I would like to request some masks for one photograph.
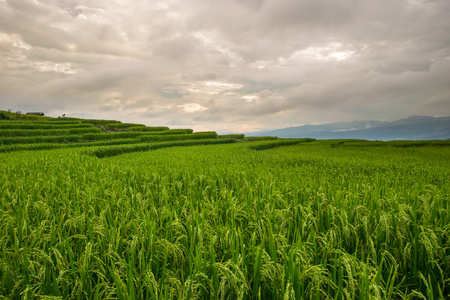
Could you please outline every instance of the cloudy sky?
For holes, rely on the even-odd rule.
[[[65,115],[75,117],[113,119],[130,122],[199,130],[215,130],[220,133],[249,131],[339,121],[364,120],[395,120],[413,115],[450,116],[450,0],[154,0],[0,0],[0,110],[42,111],[51,116]]]

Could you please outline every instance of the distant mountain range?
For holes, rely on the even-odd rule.
[[[411,116],[405,119],[390,122],[376,121],[363,121],[339,122],[320,125],[306,125],[266,131],[250,132],[244,134],[247,136],[276,136],[280,138],[302,138],[306,137],[320,139],[355,139],[378,140],[435,140],[450,139],[450,117]]]

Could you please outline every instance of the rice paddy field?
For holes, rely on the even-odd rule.
[[[112,126],[110,119],[103,128],[100,122],[79,122],[70,118],[69,123],[49,125],[51,120],[46,119],[40,126],[32,126],[30,121],[0,121],[0,250],[0,299],[450,299],[450,141],[418,142],[373,142],[357,140],[315,140],[245,139],[241,136],[219,136],[211,132],[199,133],[181,132],[163,134],[169,128],[145,129],[138,124]],[[130,129],[130,136],[105,132],[105,128]],[[12,134],[21,129],[27,134]]]

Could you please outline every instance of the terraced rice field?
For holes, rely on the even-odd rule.
[[[131,130],[144,127],[133,124],[119,132],[78,133],[1,136],[0,144],[0,298],[13,299],[336,299],[442,299],[450,298],[450,209],[449,205],[450,149],[448,141],[418,142],[316,141],[311,139],[246,141],[243,136],[218,136],[214,133],[170,132],[166,127],[159,131]],[[19,121],[1,121],[0,130],[46,131],[71,130],[68,122],[64,128],[7,128],[3,124]],[[71,119],[72,125],[92,124],[83,128],[109,129],[99,121],[83,122]]]

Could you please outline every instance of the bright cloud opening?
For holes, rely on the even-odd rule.
[[[246,102],[253,102],[257,100],[258,100],[258,96],[251,95],[247,95],[242,97]]]
[[[203,111],[207,110],[207,108],[197,103],[189,103],[185,104],[179,105],[177,106],[181,108],[186,112],[189,113],[200,112],[198,111]]]
[[[201,81],[203,82],[198,82],[192,83],[185,88],[187,92],[194,93],[199,93],[211,95],[216,95],[238,89],[240,89],[244,86],[241,84],[229,83],[225,82],[207,81]],[[185,92],[180,90],[179,92],[184,93],[182,92]]]
[[[321,47],[309,47],[303,50],[296,52],[293,56],[300,56],[317,59],[318,60],[327,60],[334,59],[339,61],[347,59],[355,56],[356,52],[355,50],[351,49],[351,45],[347,46],[342,43],[332,42],[325,46]]]

